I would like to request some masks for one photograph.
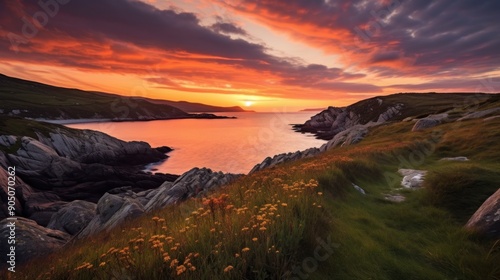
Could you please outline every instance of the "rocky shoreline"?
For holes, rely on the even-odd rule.
[[[215,172],[205,168],[194,168],[181,176],[172,174],[148,173],[141,171],[146,164],[166,159],[172,149],[168,147],[151,148],[146,142],[126,142],[97,131],[72,129],[57,125],[26,120],[15,119],[16,124],[31,129],[18,133],[0,135],[0,196],[3,202],[8,200],[9,167],[15,167],[15,207],[17,248],[21,263],[33,257],[40,256],[61,247],[74,237],[82,238],[114,227],[126,219],[132,218],[144,213],[178,203],[190,197],[204,193],[211,189],[229,183],[240,175]],[[7,218],[11,217],[6,203],[0,207],[0,236],[8,236]],[[2,263],[6,255],[6,244],[0,244]],[[4,119],[0,126],[9,127],[9,123]],[[11,132],[16,132],[18,128],[10,127]]]

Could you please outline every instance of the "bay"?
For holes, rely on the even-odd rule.
[[[248,173],[254,165],[261,162],[267,157],[277,154],[302,150],[312,147],[318,147],[326,142],[323,140],[315,139],[312,135],[293,132],[291,124],[305,123],[315,112],[301,112],[289,113],[285,112],[265,113],[225,113],[217,114],[238,117],[234,119],[193,119],[163,120],[143,122],[110,122],[70,124],[66,126],[73,128],[97,130],[126,141],[146,141],[153,147],[168,146],[174,149],[167,160],[147,166],[149,169],[164,173],[181,174],[195,167],[206,167],[216,171],[236,173]]]

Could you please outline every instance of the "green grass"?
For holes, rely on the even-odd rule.
[[[373,129],[365,140],[355,145],[336,149],[312,158],[286,164],[246,176],[204,198],[192,199],[183,204],[147,214],[112,231],[79,241],[48,257],[34,261],[18,269],[16,276],[20,279],[304,279],[439,279],[500,279],[500,242],[483,238],[462,228],[467,219],[500,184],[500,171],[497,159],[500,152],[500,138],[496,133],[500,120],[485,122],[477,120],[457,124],[449,124],[418,132],[410,132],[412,123],[399,123],[386,125]],[[400,190],[397,170],[402,166],[430,171],[424,188],[416,191]],[[448,162],[438,161],[442,156],[470,156],[470,162]],[[389,193],[399,193],[407,197],[403,203],[390,202],[383,198]],[[320,249],[321,241],[331,240],[332,251]],[[362,196],[352,186],[353,181],[367,192]],[[314,258],[318,247],[322,259]],[[415,160],[415,155],[420,153],[422,158]]]

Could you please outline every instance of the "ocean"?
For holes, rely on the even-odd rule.
[[[195,167],[206,167],[216,171],[235,173],[248,173],[254,165],[263,161],[266,157],[281,153],[298,151],[313,147],[320,147],[326,141],[317,139],[310,134],[304,134],[293,131],[291,124],[305,123],[316,112],[277,112],[271,113],[223,112],[216,115],[235,116],[237,119],[190,119],[164,120],[141,122],[109,122],[68,124],[67,126],[73,128],[97,130],[126,141],[146,141],[153,147],[168,146],[174,149],[165,161],[149,165],[145,168],[151,171],[164,173],[181,174]]]

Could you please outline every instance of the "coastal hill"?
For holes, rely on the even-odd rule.
[[[171,101],[165,100],[145,99],[148,101],[155,104],[162,104],[169,105],[187,112],[213,113],[216,112],[255,112],[251,110],[245,110],[238,106],[225,107],[208,105],[200,103],[196,103],[184,101]]]
[[[123,121],[130,120],[144,120],[190,118],[221,118],[212,114],[190,114],[185,111],[195,112],[232,111],[244,111],[233,107],[227,108],[210,106],[202,104],[196,104],[158,100],[136,97],[128,97],[107,93],[59,87],[10,77],[0,74],[0,115],[37,119],[58,120],[78,119]],[[182,109],[175,106],[179,105]]]
[[[408,118],[416,119],[425,117],[431,114],[436,115],[435,118],[453,118],[469,111],[473,111],[486,104],[490,107],[494,107],[500,105],[500,94],[470,93],[399,93],[385,96],[380,96],[362,100],[346,107],[329,107],[315,115],[303,124],[295,125],[295,130],[302,132],[314,133],[319,139],[331,140],[334,136],[348,128],[358,125],[367,125],[378,124],[390,121],[402,121]],[[496,114],[495,109],[488,114]]]

